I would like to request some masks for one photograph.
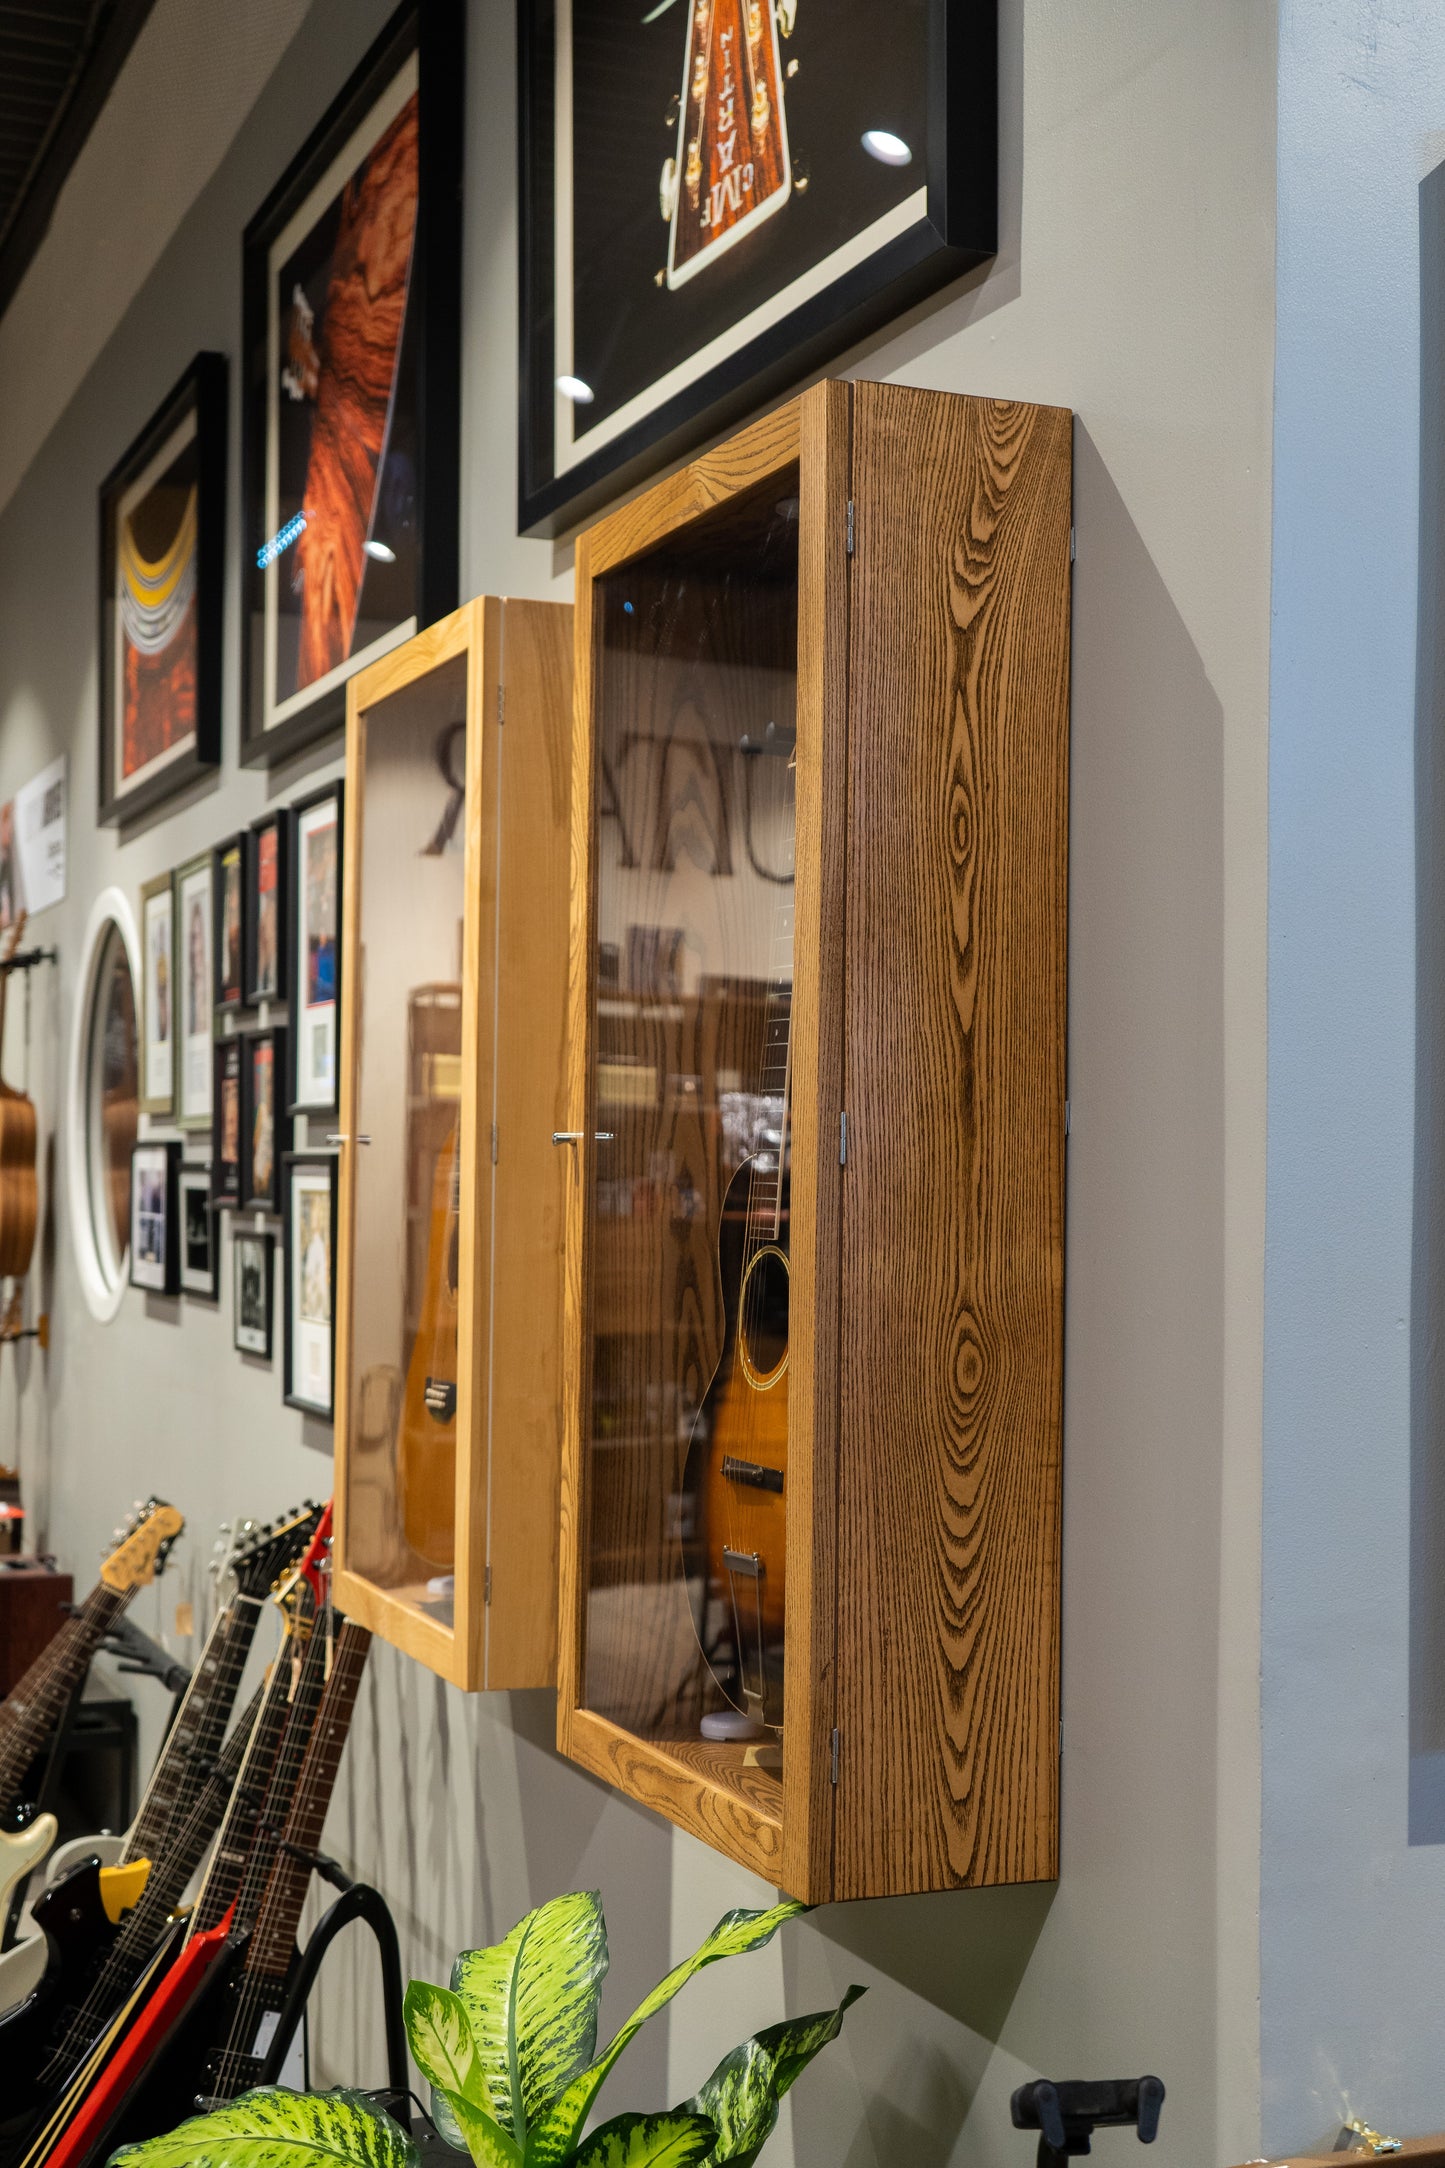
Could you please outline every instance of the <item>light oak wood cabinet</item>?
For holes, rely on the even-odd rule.
[[[1053,1877],[1057,1859],[1071,420],[1067,411],[862,383],[815,388],[592,527],[578,542],[567,1172],[566,1333],[558,1738],[571,1758],[800,1898],[819,1900]]]
[[[541,1686],[554,1678],[561,1383],[561,1245],[565,1171],[551,1139],[562,1112],[566,987],[572,611],[562,606],[485,598],[468,604],[352,678],[347,697],[347,843],[344,872],[336,1383],[336,1598],[342,1610],[462,1688]]]

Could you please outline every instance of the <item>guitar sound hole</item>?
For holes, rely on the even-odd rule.
[[[750,1265],[743,1290],[741,1316],[743,1367],[750,1384],[763,1391],[778,1382],[787,1366],[789,1315],[789,1271],[786,1257],[780,1248],[770,1244],[757,1254]]]

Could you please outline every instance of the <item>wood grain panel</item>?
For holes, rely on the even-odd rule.
[[[644,1740],[588,1710],[577,1710],[570,1719],[568,1751],[574,1759],[621,1790],[778,1886],[782,1867],[780,1790],[776,1777],[744,1765],[742,1748],[711,1745],[695,1736],[674,1740]]]
[[[503,816],[495,976],[499,1051],[494,1109],[482,1109],[482,1133],[495,1120],[495,1272],[489,1342],[490,1397],[486,1556],[492,1568],[484,1684],[510,1687],[551,1684],[555,1677],[558,1495],[562,1388],[562,1254],[566,1167],[551,1133],[565,1126],[565,1050],[569,898],[568,835],[572,708],[572,612],[570,606],[507,601],[503,621],[504,721],[500,730]]]
[[[842,1091],[845,914],[843,909],[847,791],[847,506],[850,482],[850,387],[833,382],[812,389],[801,403],[801,446],[797,725],[797,864],[792,1042],[793,1082],[790,1428],[787,1504],[787,1664],[785,1681],[784,1882],[791,1893],[818,1902],[831,1894],[834,1805],[830,1738],[835,1721],[835,1503],[837,1486],[840,1179],[838,1144]]]
[[[1386,2157],[1391,2161],[1412,2164],[1412,2168],[1445,2168],[1445,2135],[1438,2135],[1404,2140],[1388,2156],[1380,2156],[1369,2146],[1357,2145],[1344,2152],[1336,2150],[1325,2154],[1304,2155],[1296,2154],[1275,2159],[1266,2164],[1246,2164],[1246,2168],[1337,2168],[1342,2161]]]
[[[851,582],[845,1102],[850,1130],[843,1187],[841,1445],[838,1497],[838,1719],[841,1743],[833,1892],[836,1898],[1050,1877],[1056,1872],[1071,419],[1066,412],[862,384],[854,386],[853,481],[857,535]]]
[[[663,539],[671,540],[708,512],[749,491],[798,460],[802,402],[792,401],[767,415],[607,516],[586,532],[588,576],[594,580],[619,563],[639,556]],[[579,603],[583,594],[582,569],[579,559],[577,593]]]

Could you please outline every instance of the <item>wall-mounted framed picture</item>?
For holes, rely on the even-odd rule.
[[[243,253],[242,509],[242,761],[269,764],[344,723],[344,682],[355,670],[457,605],[464,0],[406,0],[246,229]]]
[[[284,1397],[286,1404],[329,1422],[333,1418],[335,1275],[337,1208],[337,1161],[329,1155],[292,1153],[285,1156],[283,1177],[284,1279]]]
[[[180,1244],[179,1283],[181,1291],[188,1296],[213,1302],[218,1299],[218,1215],[211,1199],[209,1170],[204,1166],[181,1163],[178,1182],[178,1209]]]
[[[271,1361],[273,1351],[274,1261],[274,1235],[247,1225],[233,1228],[232,1253],[233,1287],[233,1344],[238,1352]]]
[[[609,0],[538,0],[521,10],[520,421],[519,528],[553,535],[794,382],[869,331],[995,253],[997,218],[997,0],[895,0],[882,17],[870,0],[692,0],[621,10]]]
[[[272,1028],[248,1033],[242,1038],[241,1145],[240,1201],[243,1208],[253,1206],[273,1212],[281,1210],[280,1133],[282,1097],[286,1072],[286,1031]]]
[[[287,942],[286,937],[289,840],[290,818],[284,806],[269,813],[253,824],[247,838],[245,928],[245,999],[248,1005],[284,998],[286,989]]]
[[[244,998],[245,952],[247,935],[245,866],[247,837],[240,833],[218,846],[214,852],[215,934],[214,999],[217,1010],[232,1011],[241,1008]]]
[[[234,1207],[240,1201],[241,1177],[243,1038],[237,1034],[217,1039],[213,1045],[213,1102],[212,1155],[210,1175],[212,1200],[218,1206]]]
[[[175,1106],[177,1057],[176,994],[175,884],[171,872],[142,885],[140,898],[143,992],[142,1068],[140,1110],[156,1116],[171,1116]]]
[[[134,1145],[131,1158],[130,1240],[130,1285],[149,1292],[170,1295],[179,1291],[179,1242],[177,1185],[182,1150],[178,1141],[146,1141]]]
[[[129,821],[184,787],[220,760],[223,578],[227,428],[227,369],[224,355],[201,353],[100,487],[100,704],[98,817],[103,824]]]
[[[178,974],[176,1117],[179,1127],[192,1131],[211,1128],[213,1112],[214,978],[214,870],[212,853],[206,852],[176,870],[174,877],[175,950]]]
[[[291,1112],[321,1114],[337,1106],[340,927],[344,787],[339,779],[292,806],[291,909],[287,943],[293,1064]]]

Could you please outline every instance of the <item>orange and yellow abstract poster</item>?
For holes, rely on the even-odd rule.
[[[114,787],[123,790],[148,770],[195,743],[198,660],[197,588],[198,538],[197,444],[194,417],[189,418],[122,500],[118,510],[116,549],[117,701],[119,708]]]

